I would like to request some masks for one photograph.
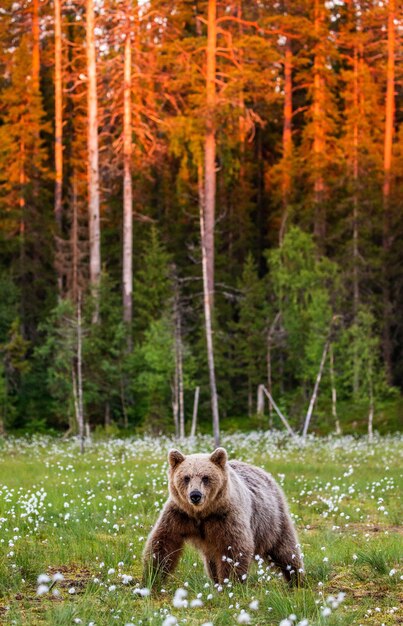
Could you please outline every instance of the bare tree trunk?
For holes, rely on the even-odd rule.
[[[77,309],[77,398],[79,413],[79,427],[80,447],[81,453],[84,453],[84,441],[85,437],[84,430],[84,421],[83,398],[82,368],[82,329],[81,306],[81,293],[78,294]]]
[[[271,354],[272,342],[272,338],[270,330],[269,330],[267,342],[266,367],[267,365],[267,388],[271,397],[272,394],[272,363]],[[272,419],[273,417],[272,412],[273,410],[271,402],[269,398],[269,423],[270,429],[272,426]]]
[[[131,0],[127,0],[126,5],[126,29],[124,53],[124,112],[123,135],[123,154],[124,166],[123,199],[124,206],[123,209],[124,214],[123,223],[123,316],[124,322],[129,326],[129,343],[131,344],[132,302],[133,280],[132,276],[133,258],[133,226],[132,203],[132,181],[131,168],[132,146],[132,120],[131,97],[131,26],[130,22]]]
[[[307,434],[313,410],[317,397],[320,383],[323,372],[327,354],[329,347],[330,343],[330,339],[328,339],[325,344],[321,360],[319,369],[315,383],[313,392],[311,398],[306,416],[302,434],[302,437],[305,438]]]
[[[279,234],[279,244],[282,245],[286,229],[286,224],[288,216],[288,207],[291,185],[292,149],[293,151],[292,136],[292,55],[291,40],[287,38],[285,49],[284,70],[284,101],[283,144],[283,162],[282,185],[282,201],[283,209]]]
[[[201,242],[202,262],[203,280],[204,302],[205,326],[210,387],[213,426],[214,440],[217,447],[220,445],[220,431],[219,414],[215,372],[213,338],[212,329],[210,293],[208,282],[207,255],[205,241],[204,210],[204,204],[202,167],[199,165],[198,173],[199,189],[199,204],[200,222]]]
[[[390,203],[391,181],[392,150],[394,131],[395,103],[395,0],[389,0],[388,10],[387,69],[387,87],[385,109],[384,163],[383,204],[383,238],[384,260],[383,301],[383,353],[388,383],[392,385],[392,343],[390,327],[391,319],[391,300],[389,284],[389,274],[387,270],[388,256],[391,246],[391,228]]]
[[[72,206],[73,210],[72,223],[72,234],[71,238],[72,252],[71,256],[72,260],[72,295],[74,303],[78,301],[79,289],[78,277],[79,257],[78,212],[77,187],[76,175],[74,171],[73,176]]]
[[[368,427],[368,439],[370,443],[372,443],[373,437],[373,428],[374,406],[373,388],[372,379],[372,375],[370,376],[369,387],[369,404]]]
[[[184,402],[183,362],[182,328],[178,280],[176,276],[175,279],[174,308],[175,343],[176,364],[177,374],[177,391],[179,410],[179,437],[184,440],[185,434],[185,425]]]
[[[194,401],[192,419],[192,423],[190,436],[193,440],[196,434],[197,423],[198,409],[199,400],[200,388],[198,385],[195,390]]]
[[[335,429],[336,435],[341,435],[341,429],[339,419],[337,413],[337,392],[335,383],[334,366],[334,359],[333,346],[334,345],[330,344],[329,349],[330,371],[330,375],[332,395],[332,414],[335,424]]]
[[[179,439],[179,388],[178,359],[175,353],[175,367],[174,380],[172,392],[172,405],[174,421],[175,431],[175,437]]]
[[[101,273],[101,258],[100,211],[99,166],[98,131],[97,81],[96,62],[95,35],[94,0],[86,0],[86,43],[88,84],[87,91],[88,121],[88,133],[87,137],[88,147],[88,180],[89,214],[90,262],[90,282],[95,302],[93,320],[95,324],[99,319],[99,289]]]
[[[61,16],[61,0],[54,0],[54,16],[55,38],[55,186],[54,213],[58,231],[60,234],[62,222],[62,192],[63,170],[63,128],[62,87],[62,39]]]
[[[274,409],[280,418],[289,434],[292,436],[296,436],[294,432],[290,426],[287,419],[285,417],[275,402],[272,396],[264,386],[262,386],[263,390],[263,391],[271,403]]]
[[[257,406],[256,411],[257,415],[262,416],[264,413],[264,397],[263,386],[264,385],[260,384],[257,389]]]
[[[207,284],[209,292],[210,315],[212,315],[214,304],[214,242],[215,220],[216,178],[216,169],[215,164],[216,154],[215,117],[216,93],[216,0],[208,0],[207,39],[207,48],[206,55],[207,65],[206,88],[206,119],[205,142],[205,178],[204,201],[204,242],[206,257]]]

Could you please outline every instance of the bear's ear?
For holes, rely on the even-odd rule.
[[[226,450],[223,448],[219,447],[211,454],[210,459],[212,462],[218,465],[223,468],[225,465],[228,459]]]
[[[172,448],[169,452],[168,457],[169,463],[172,469],[185,460],[185,456],[178,450]]]

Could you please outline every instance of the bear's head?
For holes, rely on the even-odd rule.
[[[228,478],[227,469],[227,454],[224,448],[218,448],[211,454],[194,454],[185,456],[178,450],[171,450],[168,455],[169,465],[169,484],[171,496],[179,507],[191,515],[198,516],[208,514],[211,510],[215,510],[217,503],[217,498],[223,498]]]

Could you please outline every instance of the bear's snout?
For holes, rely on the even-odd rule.
[[[195,504],[199,504],[202,498],[202,494],[200,491],[196,490],[195,490],[191,492],[189,496],[192,503]]]

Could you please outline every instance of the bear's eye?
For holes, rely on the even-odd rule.
[[[209,477],[208,476],[204,476],[202,477],[202,481],[204,484],[208,484],[209,480]]]
[[[190,481],[190,477],[189,476],[185,476],[184,479],[184,481],[187,485]]]

